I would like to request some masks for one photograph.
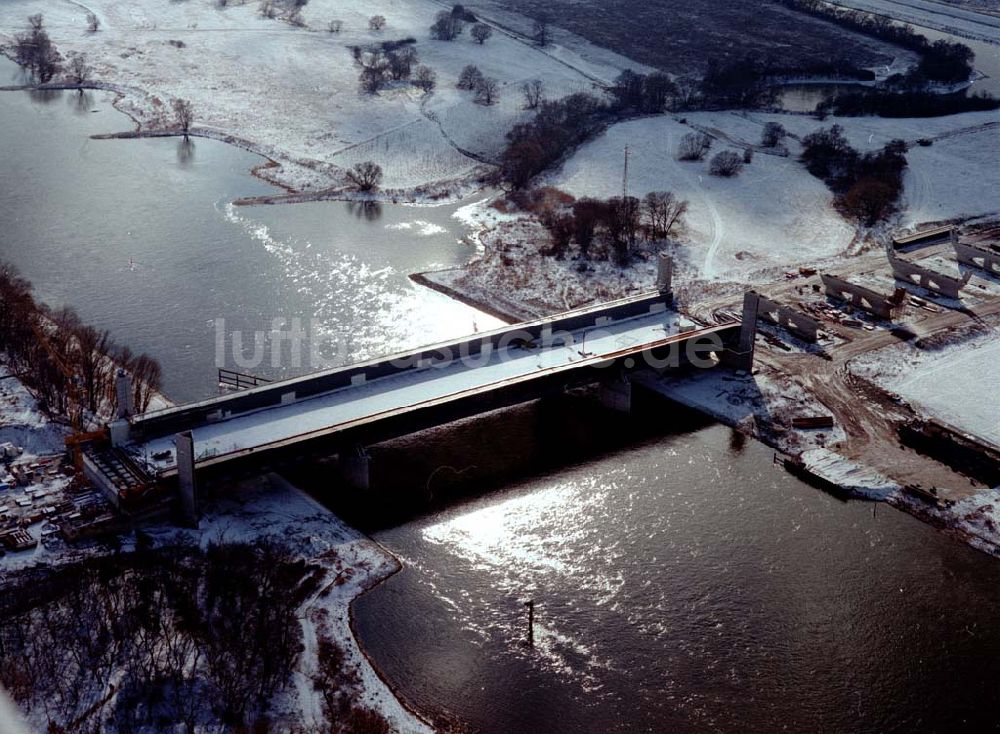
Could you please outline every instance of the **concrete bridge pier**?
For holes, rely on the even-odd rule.
[[[666,252],[660,252],[657,261],[657,269],[656,286],[658,291],[662,294],[669,296],[672,294],[672,286],[673,264],[671,256]]]
[[[632,414],[632,397],[633,387],[631,382],[626,375],[622,374],[614,378],[601,383],[599,389],[599,400],[604,407],[625,414]]]
[[[195,460],[193,436],[191,431],[185,431],[175,435],[175,440],[178,474],[178,486],[181,505],[182,520],[190,527],[197,529],[199,525],[199,515],[197,486],[195,472]]]
[[[115,419],[110,425],[110,435],[112,446],[117,447],[127,444],[130,439],[130,425],[127,419],[134,414],[132,383],[130,376],[124,369],[118,369],[116,376],[115,388],[116,392],[116,404]]]
[[[339,453],[339,462],[342,478],[351,488],[366,491],[371,488],[371,473],[372,459],[366,448],[362,446],[357,446]]]
[[[116,400],[117,404],[115,418],[120,420],[132,416],[134,413],[133,394],[131,376],[123,369],[118,369],[116,376]]]
[[[739,339],[737,345],[726,344],[726,348],[721,356],[721,362],[732,369],[752,372],[757,326],[758,313],[760,306],[760,295],[753,291],[746,291],[744,298],[741,329],[739,335]]]

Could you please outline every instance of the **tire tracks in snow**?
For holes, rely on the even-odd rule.
[[[725,231],[725,226],[720,213],[708,190],[704,187],[702,175],[696,175],[686,169],[684,165],[671,157],[672,164],[680,173],[684,177],[688,179],[697,190],[710,218],[711,238],[708,249],[702,267],[702,276],[706,278],[714,278],[717,272],[714,265],[715,258],[721,246]],[[671,150],[675,149],[673,132],[667,136],[667,147]]]

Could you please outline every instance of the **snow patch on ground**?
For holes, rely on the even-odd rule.
[[[808,449],[835,445],[846,440],[846,435],[842,426],[836,425],[830,429],[793,429],[790,424],[793,418],[814,415],[816,411],[816,400],[799,384],[770,371],[758,370],[752,375],[742,375],[719,369],[700,370],[687,376],[663,379],[637,374],[635,380],[670,399],[700,411],[758,438],[788,454],[796,455]]]
[[[1000,330],[994,326],[987,333],[937,349],[921,349],[909,343],[896,345],[852,360],[850,367],[852,372],[898,394],[905,400],[928,414],[962,431],[976,435],[1000,447],[1000,395],[988,376],[995,374],[1000,358]]]
[[[899,484],[870,468],[848,459],[826,448],[817,448],[804,451],[801,456],[805,468],[818,476],[859,496],[875,500],[883,500],[901,490]]]
[[[10,442],[17,446],[24,448],[26,456],[37,456],[57,454],[65,450],[64,438],[70,434],[68,428],[53,423],[40,408],[37,401],[20,380],[9,375],[5,367],[0,366],[0,444]]]

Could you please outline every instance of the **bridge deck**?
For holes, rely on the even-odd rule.
[[[680,334],[677,312],[661,310],[615,321],[599,327],[591,326],[568,332],[572,337],[547,347],[518,344],[432,365],[420,365],[385,376],[362,381],[286,405],[277,405],[192,427],[197,465],[215,464],[262,450],[319,437],[425,406],[438,404],[517,383],[595,366],[652,348],[686,341],[696,334],[716,331],[718,327]],[[173,435],[159,435],[129,445],[129,453],[155,473],[164,476],[177,471]]]

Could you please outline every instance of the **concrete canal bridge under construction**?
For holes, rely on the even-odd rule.
[[[688,321],[672,308],[670,292],[660,290],[378,359],[272,383],[191,404],[135,415],[123,415],[109,426],[108,438],[85,447],[83,454],[84,472],[123,507],[152,490],[178,488],[186,521],[197,522],[197,483],[211,477],[260,470],[305,456],[357,457],[347,471],[357,485],[366,485],[365,447],[464,418],[589,384],[601,384],[602,399],[612,407],[628,411],[631,401],[630,373],[694,365],[708,368],[722,363],[749,370],[752,359],[754,327],[743,329],[741,322],[699,326]]]

